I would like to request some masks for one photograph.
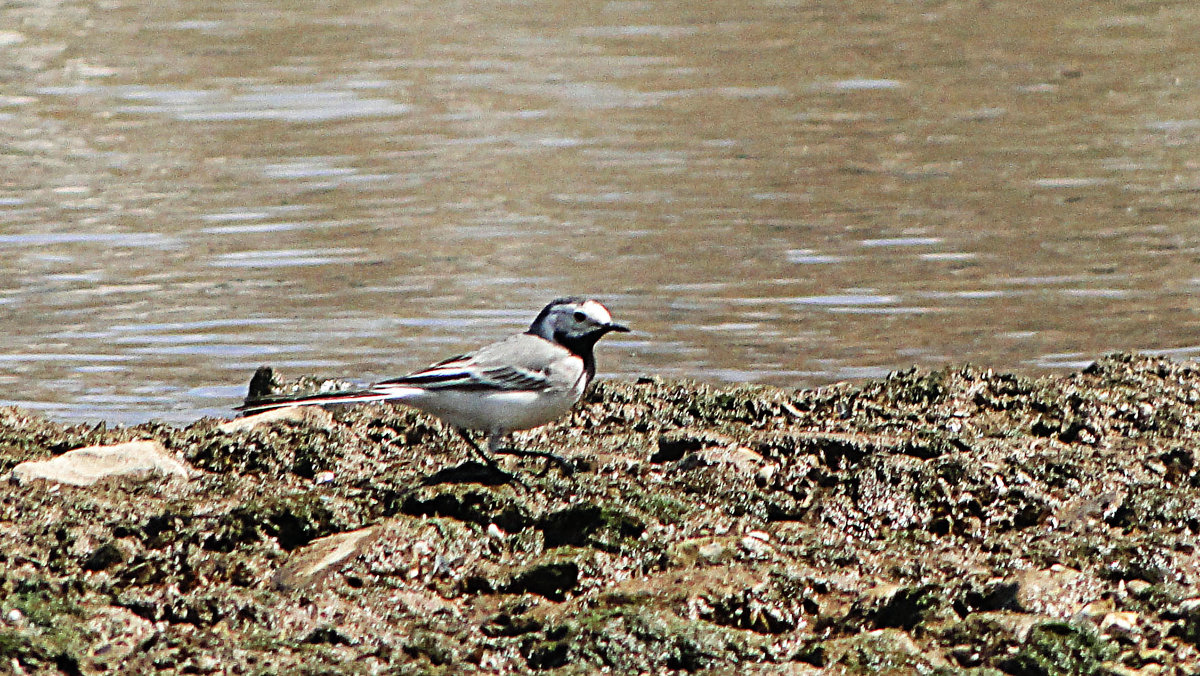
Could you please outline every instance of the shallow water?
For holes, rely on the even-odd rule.
[[[637,333],[605,339],[599,354],[601,373],[626,378],[644,374],[804,386],[965,361],[1029,373],[1077,367],[1106,352],[1143,348],[1186,358],[1199,354],[1196,292],[1200,287],[1200,61],[1194,52],[1200,7],[1187,2],[980,3],[525,1],[386,6],[365,3],[113,2],[19,3],[0,6],[0,339],[0,377],[7,399],[65,420],[178,421],[229,413],[256,365],[371,380],[401,373],[521,328],[548,299],[571,292],[598,296]]]

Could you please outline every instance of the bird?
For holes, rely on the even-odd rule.
[[[595,299],[574,296],[555,299],[545,306],[525,331],[465,354],[458,355],[398,378],[380,381],[359,389],[304,395],[272,395],[248,397],[236,410],[249,415],[287,407],[307,405],[327,406],[373,402],[395,402],[431,414],[449,425],[493,468],[495,463],[471,438],[468,432],[482,432],[486,438],[488,452],[538,456],[562,460],[551,454],[521,451],[504,447],[505,439],[513,432],[536,428],[560,418],[576,404],[596,374],[593,346],[604,336],[613,332],[630,332],[627,326],[614,322],[609,310]]]

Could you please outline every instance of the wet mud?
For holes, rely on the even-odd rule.
[[[655,379],[597,383],[569,418],[518,438],[523,448],[562,455],[565,467],[534,458],[498,457],[499,469],[485,465],[450,431],[426,416],[380,404],[236,425],[208,418],[183,428],[153,423],[129,428],[60,425],[16,408],[0,409],[0,472],[83,447],[149,438],[188,465],[191,478],[139,475],[78,487],[46,481],[0,483],[0,663],[18,673],[556,673],[635,672],[1111,674],[1196,673],[1200,670],[1200,575],[1199,366],[1122,353],[1067,376],[1029,378],[972,367],[897,372],[884,379],[801,391],[762,386],[723,387]]]

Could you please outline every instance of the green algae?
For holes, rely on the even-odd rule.
[[[1013,656],[1000,660],[997,665],[1002,671],[1017,676],[1052,676],[1083,675],[1105,673],[1103,663],[1117,654],[1116,646],[1102,641],[1096,631],[1089,627],[1083,627],[1064,622],[1049,622],[1033,626],[1028,638]]]

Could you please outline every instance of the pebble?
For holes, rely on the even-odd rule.
[[[706,599],[701,596],[695,596],[688,599],[686,604],[688,617],[692,620],[711,617],[714,611],[713,607]]]
[[[1142,599],[1146,593],[1152,589],[1153,585],[1145,580],[1136,579],[1130,581],[1126,584],[1126,588],[1130,594],[1136,598]]]
[[[747,536],[742,538],[739,544],[745,551],[753,555],[762,556],[769,554],[773,551],[771,545],[757,538]]]
[[[697,551],[699,557],[709,564],[715,564],[722,563],[730,558],[728,548],[724,545],[718,542],[713,542],[700,546]]]
[[[771,539],[769,534],[767,532],[760,530],[752,530],[747,533],[747,537],[752,538],[759,540],[763,542],[769,543]]]
[[[24,618],[22,611],[16,608],[13,608],[6,613],[5,618],[8,623],[13,625],[21,623]]]
[[[1082,620],[1091,622],[1097,624],[1113,611],[1113,602],[1107,598],[1099,601],[1094,601],[1087,604],[1076,614],[1076,618]]]
[[[764,487],[770,484],[778,470],[778,466],[772,462],[763,466],[755,475],[756,484],[760,487]]]
[[[1102,620],[1100,626],[1101,633],[1116,638],[1132,639],[1138,634],[1138,614],[1134,612],[1120,611],[1108,613]]]
[[[764,556],[772,552],[773,548],[770,543],[770,535],[764,531],[758,530],[748,532],[739,542],[743,550],[753,555]]]
[[[316,474],[313,479],[313,483],[318,485],[331,483],[334,481],[336,474],[332,471],[323,471]]]

